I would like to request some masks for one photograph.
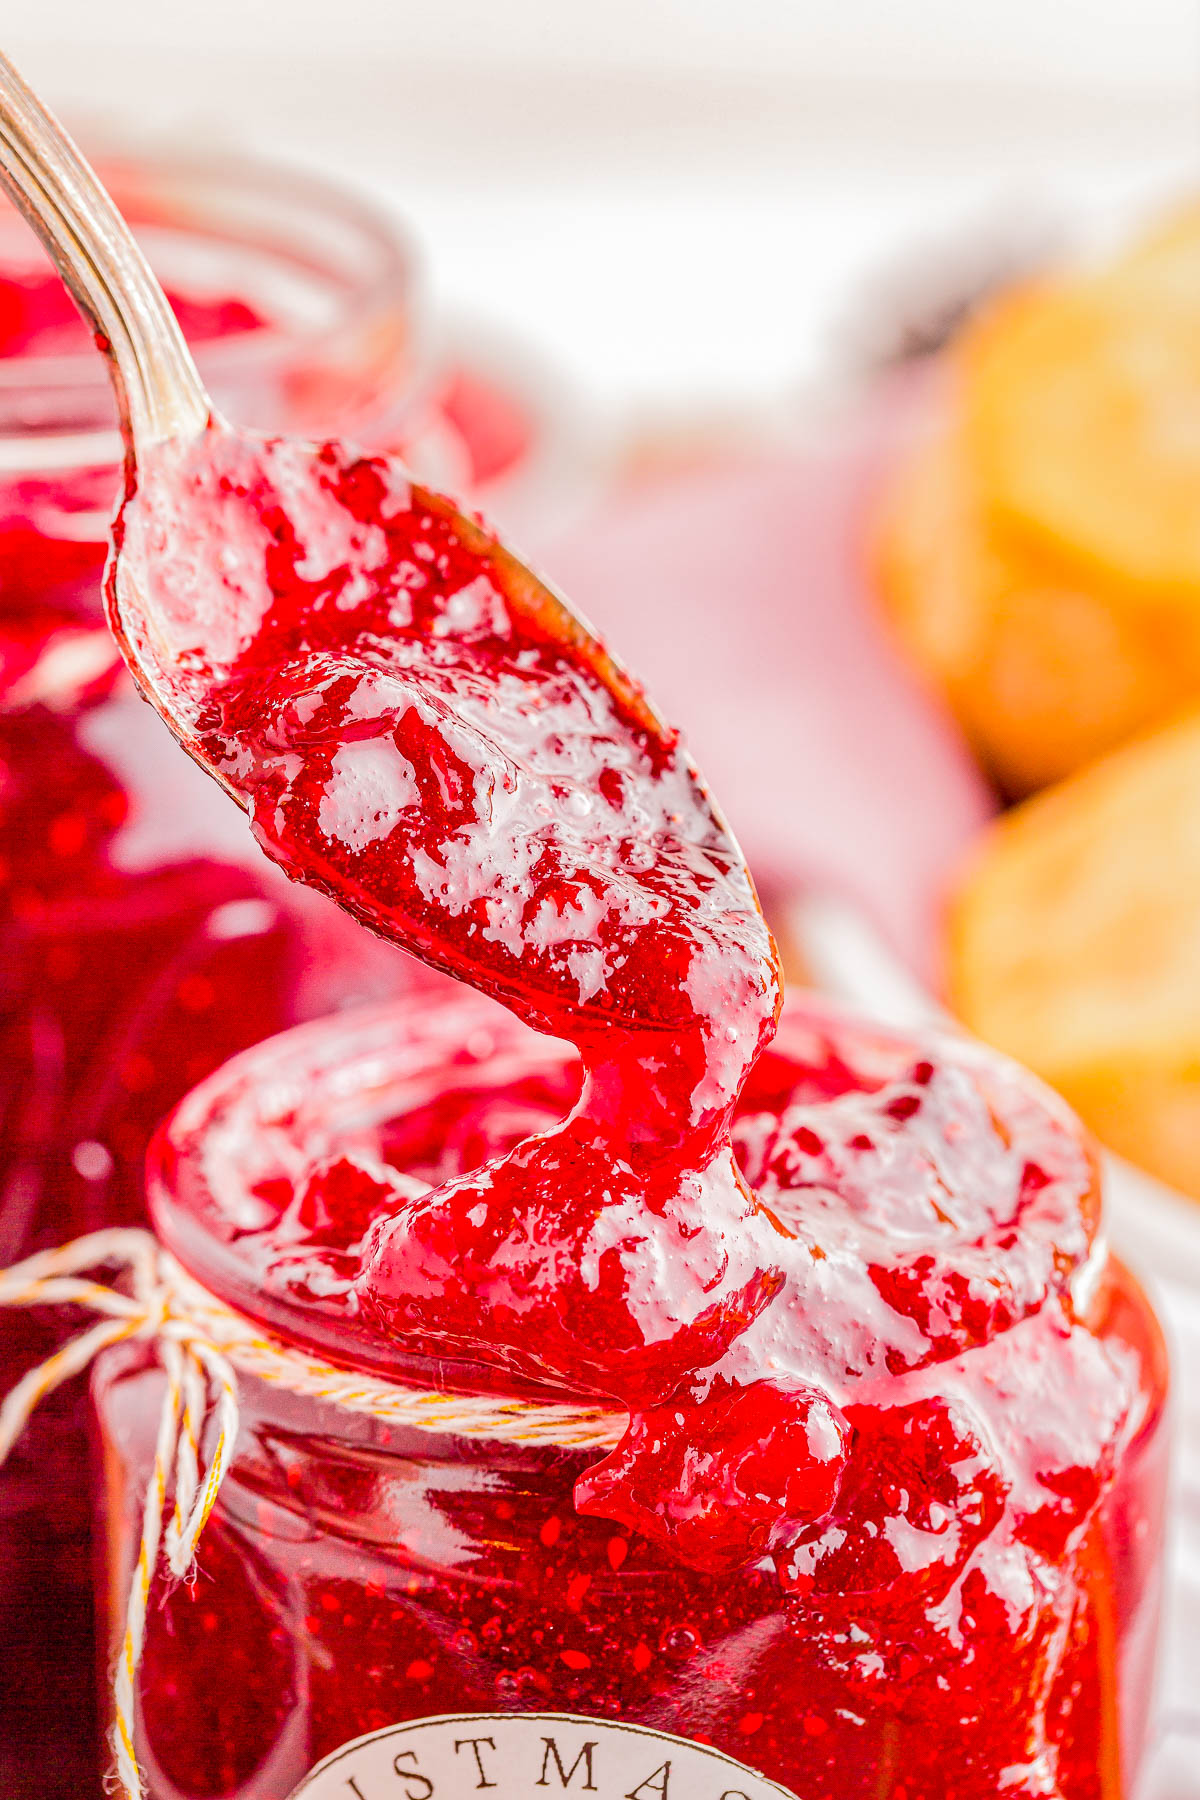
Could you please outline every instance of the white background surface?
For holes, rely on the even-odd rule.
[[[360,177],[408,214],[423,240],[440,295],[527,332],[593,393],[617,405],[708,395],[778,395],[822,358],[831,322],[900,250],[971,221],[1069,215],[1186,181],[1200,152],[1200,5],[1183,0],[738,0],[344,0],[38,0],[5,32],[10,52],[76,124],[90,114],[291,153]]]

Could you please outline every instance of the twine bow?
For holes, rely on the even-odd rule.
[[[194,1564],[198,1543],[233,1455],[238,1425],[236,1378],[228,1359],[198,1332],[195,1322],[173,1309],[173,1289],[163,1254],[149,1234],[135,1229],[108,1229],[89,1234],[61,1248],[38,1253],[0,1274],[0,1305],[13,1308],[74,1303],[102,1315],[97,1323],[67,1342],[17,1383],[0,1406],[0,1466],[5,1461],[36,1407],[67,1380],[86,1369],[101,1351],[128,1339],[153,1341],[167,1381],[144,1508],[140,1547],[127,1602],[122,1644],[113,1675],[114,1722],[112,1738],[118,1776],[127,1800],[141,1800],[144,1788],[134,1749],[135,1682],[143,1651],[150,1590],[161,1552],[172,1575],[185,1579]],[[82,1272],[105,1266],[123,1267],[129,1278],[129,1293],[88,1278]],[[215,1440],[202,1477],[201,1446],[209,1416],[216,1422]],[[174,1506],[163,1539],[163,1523],[169,1490]]]
[[[597,1405],[547,1405],[492,1395],[446,1395],[361,1376],[318,1360],[263,1331],[197,1283],[144,1229],[102,1229],[0,1271],[0,1308],[76,1305],[100,1315],[96,1323],[62,1345],[14,1386],[0,1405],[0,1467],[40,1402],[111,1346],[134,1339],[152,1343],[166,1380],[143,1516],[139,1553],[130,1583],[121,1648],[113,1672],[113,1751],[124,1800],[142,1800],[145,1790],[134,1744],[137,1674],[142,1659],[151,1587],[161,1559],[176,1579],[186,1579],[194,1566],[198,1545],[234,1456],[239,1424],[237,1371],[304,1395],[396,1424],[457,1436],[605,1450],[617,1443],[625,1427],[625,1413]],[[118,1287],[90,1278],[90,1270],[120,1269],[125,1283]]]

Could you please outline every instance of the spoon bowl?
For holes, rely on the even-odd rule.
[[[732,966],[735,998],[753,1001],[742,1026],[708,1018],[704,1033],[729,1038],[731,1072],[774,1021],[780,990],[779,968],[741,852],[678,737],[583,620],[513,552],[449,500],[413,485],[402,464],[339,444],[270,439],[232,428],[216,415],[164,293],[112,200],[67,135],[4,59],[0,57],[0,180],[43,241],[108,357],[126,441],[125,486],[106,583],[110,624],[136,681],[186,749],[249,813],[262,846],[293,875],[325,890],[364,922],[444,970],[485,987],[543,1029],[561,1030],[568,1015],[601,1034],[618,1020],[639,1029],[693,1031]],[[717,1112],[730,1098],[720,1081]]]

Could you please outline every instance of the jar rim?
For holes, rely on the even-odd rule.
[[[570,1047],[532,1031],[499,1005],[470,989],[432,991],[424,984],[405,995],[291,1028],[240,1053],[194,1088],[159,1127],[147,1157],[147,1206],[156,1233],[189,1274],[233,1308],[337,1363],[400,1379],[426,1378],[406,1352],[357,1332],[348,1350],[344,1317],[333,1319],[294,1296],[269,1291],[242,1253],[242,1240],[269,1225],[262,1196],[281,1177],[289,1183],[327,1157],[369,1147],[373,1129],[450,1091],[500,1090],[510,1073],[560,1076],[574,1060]],[[767,1085],[755,1095],[753,1073],[742,1100],[750,1113],[770,1107],[779,1065],[816,1069],[853,1041],[855,1086],[884,1088],[929,1055],[972,1081],[1021,1166],[1039,1169],[1051,1141],[1061,1138],[1072,1150],[1050,1182],[1068,1210],[1077,1209],[1082,1235],[1069,1233],[1055,1285],[1086,1297],[1103,1265],[1098,1170],[1090,1143],[1066,1105],[1036,1077],[1001,1053],[947,1029],[909,1031],[875,1022],[837,1002],[809,993],[785,1008],[777,1037],[757,1064]],[[494,1369],[436,1361],[463,1391],[495,1389]],[[990,1228],[975,1224],[954,1239],[965,1255],[989,1241]],[[506,1392],[544,1396],[547,1389],[518,1382],[505,1372]],[[996,1215],[997,1238],[1006,1239],[1013,1222]]]
[[[247,151],[199,151],[160,140],[97,146],[94,161],[134,227],[169,244],[207,247],[233,262],[240,256],[262,276],[269,270],[325,302],[325,317],[305,317],[298,307],[268,311],[265,325],[202,341],[195,350],[205,381],[218,395],[246,380],[285,376],[288,367],[347,371],[357,354],[404,365],[390,370],[390,398],[411,406],[431,379],[432,347],[426,304],[424,264],[411,233],[397,216],[347,183]],[[0,474],[41,475],[116,465],[122,452],[106,369],[90,343],[78,349],[0,357]]]

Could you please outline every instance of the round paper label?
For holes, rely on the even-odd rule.
[[[324,1759],[294,1790],[290,1800],[543,1800],[583,1800],[752,1800],[795,1800],[790,1791],[715,1749],[648,1727],[557,1713],[474,1713],[421,1719],[392,1726],[349,1742]]]

